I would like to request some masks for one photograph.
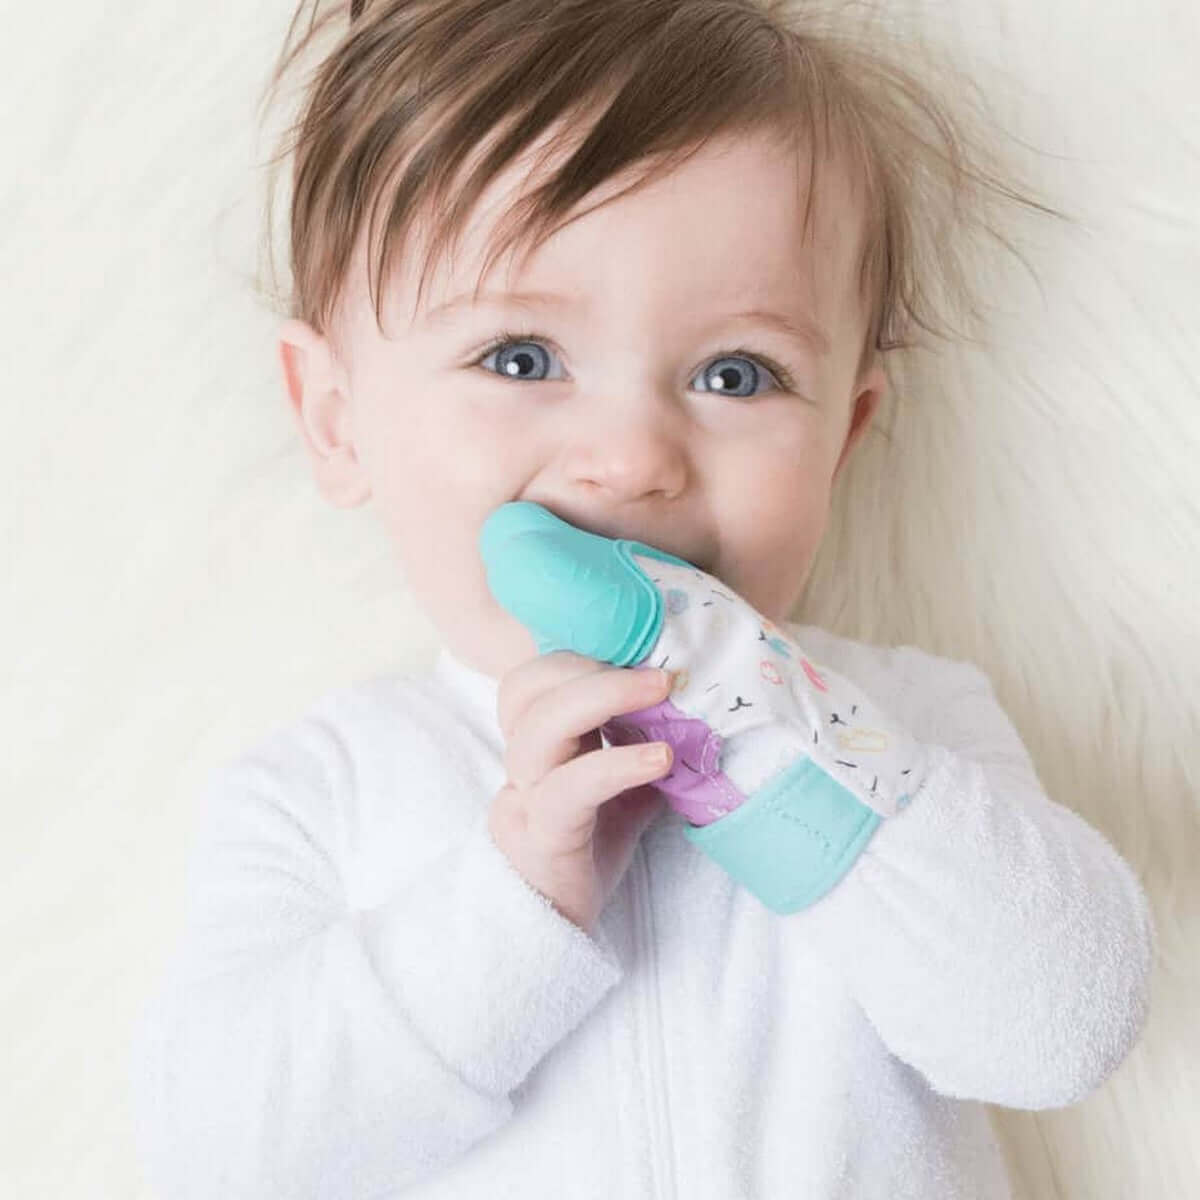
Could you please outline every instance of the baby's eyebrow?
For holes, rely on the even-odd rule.
[[[577,311],[585,307],[584,298],[573,294],[538,291],[480,291],[477,302],[473,291],[460,294],[430,309],[417,324],[428,326],[444,323],[461,309],[475,307],[521,307],[529,309],[544,309],[555,307]],[[819,323],[805,313],[787,314],[772,310],[756,308],[722,315],[714,323],[724,324],[737,322],[768,327],[793,341],[803,345],[820,357],[831,354],[831,339]]]
[[[792,315],[764,309],[752,309],[726,315],[720,318],[721,323],[732,323],[737,322],[768,327],[795,342],[802,344],[819,356],[828,356],[831,352],[831,341],[829,335],[820,324],[803,312]]]
[[[473,291],[466,291],[430,309],[419,323],[426,325],[443,323],[457,311],[468,307],[523,307],[531,309],[557,307],[575,310],[584,306],[583,298],[570,294],[539,291],[480,291],[477,301]]]

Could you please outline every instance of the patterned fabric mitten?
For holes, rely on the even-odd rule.
[[[685,835],[774,911],[788,914],[815,902],[847,873],[880,823],[904,808],[930,769],[930,748],[916,741],[846,678],[807,657],[801,647],[720,581],[681,558],[639,542],[607,538],[578,529],[531,501],[501,505],[486,521],[479,537],[489,585],[498,603],[532,631],[541,654],[563,649],[617,665],[671,670],[677,673],[671,697],[656,706],[614,718],[601,728],[611,745],[667,740],[675,750],[672,771],[654,784],[686,820]]]

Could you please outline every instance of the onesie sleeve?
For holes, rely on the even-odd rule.
[[[598,929],[593,937],[565,918],[518,874],[489,836],[485,809],[464,835],[408,876],[376,907],[351,912],[341,882],[339,798],[322,763],[330,752],[328,731],[314,721],[302,734],[215,771],[203,793],[201,834],[191,852],[184,933],[160,986],[145,1006],[135,1034],[130,1070],[137,1140],[149,1176],[162,1200],[363,1197],[388,1195],[448,1164],[513,1117],[511,1092],[550,1049],[580,1023],[622,976],[621,964]]]
[[[1147,899],[1133,870],[1098,830],[1044,793],[1030,758],[984,673],[972,664],[939,658],[902,646],[926,701],[922,727],[932,730],[930,770],[908,807],[879,826],[843,880],[812,906],[785,918],[789,935],[803,939],[840,974],[891,1053],[919,1071],[938,1094],[1030,1110],[1075,1104],[1104,1082],[1136,1045],[1147,1016],[1155,934]]]

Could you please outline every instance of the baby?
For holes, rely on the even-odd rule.
[[[187,930],[139,1030],[134,1073],[141,1151],[162,1199],[381,1200],[386,1197],[999,1200],[1012,1194],[985,1105],[1037,1110],[1076,1103],[1102,1084],[1134,1046],[1145,1020],[1153,930],[1137,877],[1097,830],[1044,794],[1030,758],[980,669],[912,646],[876,647],[791,621],[825,530],[834,486],[888,394],[885,354],[906,347],[934,275],[954,281],[947,211],[976,181],[949,113],[869,37],[826,36],[796,7],[745,0],[357,0],[309,27],[308,39],[339,22],[298,121],[290,228],[294,285],[279,343],[286,390],[321,496],[341,508],[371,502],[443,644],[429,675],[383,675],[333,693],[211,775],[188,879]],[[815,686],[826,671],[852,682],[921,749],[922,777],[826,894],[791,914],[771,911],[693,843],[655,785],[673,766],[600,730],[671,695],[671,679],[563,650],[539,655],[533,634],[492,595],[479,543],[487,517],[511,501],[530,501],[586,533],[640,542],[695,565],[798,647]]]

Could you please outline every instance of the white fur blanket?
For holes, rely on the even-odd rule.
[[[291,0],[195,5],[65,1],[7,6],[0,95],[7,168],[0,183],[4,342],[2,663],[3,947],[0,1194],[43,1197],[146,1197],[131,1143],[124,1072],[129,1028],[175,936],[199,781],[217,763],[330,688],[379,670],[427,662],[435,632],[404,594],[384,540],[363,510],[335,511],[319,500],[286,411],[272,315],[251,293],[266,143],[256,137],[254,106],[292,14]],[[1026,741],[1048,792],[1102,830],[1140,874],[1154,905],[1160,943],[1150,1023],[1137,1049],[1104,1088],[1070,1110],[993,1113],[1025,1200],[1107,1200],[1198,1196],[1200,829],[1197,817],[1200,651],[1200,391],[1196,363],[1200,321],[1200,10],[1189,0],[959,0],[910,0],[924,24],[973,62],[1004,126],[1029,147],[1026,170],[1083,224],[1033,223],[1023,244],[1042,286],[1010,261],[995,263],[993,344],[912,361],[895,396],[847,471],[801,618],[864,641],[910,643],[982,666]]]

